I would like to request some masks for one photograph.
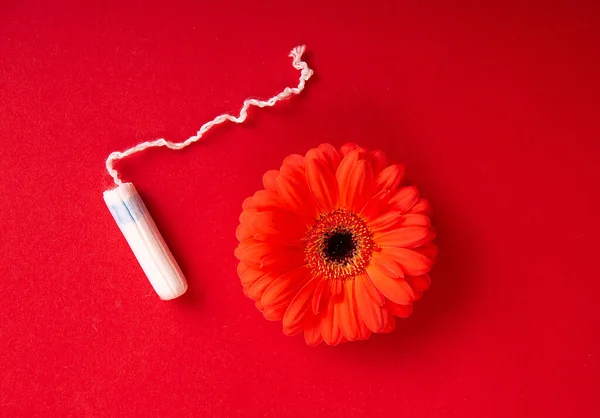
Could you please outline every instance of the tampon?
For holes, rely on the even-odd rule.
[[[179,297],[187,291],[187,284],[184,276],[161,235],[147,209],[132,183],[124,183],[113,189],[104,192],[104,199],[112,215],[128,243],[139,263],[157,294],[162,300],[169,300]]]

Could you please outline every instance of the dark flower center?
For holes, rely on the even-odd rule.
[[[372,252],[376,248],[373,239],[373,234],[361,217],[343,208],[339,208],[327,214],[322,215],[315,224],[309,227],[304,238],[305,260],[315,276],[331,280],[341,280],[354,279],[357,275],[362,274],[370,262]]]
[[[356,242],[353,233],[344,229],[339,231],[333,231],[325,235],[324,239],[323,254],[324,258],[328,261],[344,265],[348,263],[354,256],[356,251]]]

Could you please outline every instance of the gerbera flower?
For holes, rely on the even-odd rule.
[[[430,285],[429,273],[438,250],[432,242],[435,234],[430,222],[430,206],[427,200],[421,198],[416,187],[403,184],[404,165],[388,164],[383,152],[377,150],[370,152],[354,144],[346,144],[338,151],[328,143],[307,152],[305,157],[293,154],[285,158],[280,170],[267,171],[263,178],[264,188],[245,200],[236,235],[240,243],[234,253],[239,260],[238,271],[244,290],[268,320],[282,321],[284,334],[291,335],[303,332],[307,344],[315,345],[323,341],[331,346],[345,341],[366,340],[373,333],[390,332],[395,328],[395,317],[405,318],[411,314],[414,303]]]

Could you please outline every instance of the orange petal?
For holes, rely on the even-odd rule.
[[[349,280],[353,289],[353,300],[354,316],[356,320],[357,329],[360,340],[365,340],[369,338],[373,332],[369,329],[366,325],[359,312],[358,307],[356,293],[357,280]]]
[[[306,343],[310,346],[315,346],[319,344],[323,341],[323,339],[321,335],[320,328],[319,326],[315,326],[313,327],[309,327],[304,330],[304,335]]]
[[[386,318],[386,326],[382,332],[384,333],[388,333],[392,332],[395,328],[396,324],[396,320],[394,315],[391,313],[389,309],[384,309],[384,314]]]
[[[274,308],[266,307],[264,309],[263,314],[265,318],[266,319],[270,321],[279,321],[282,319],[285,312],[285,306],[282,306]]]
[[[376,233],[374,235],[374,239],[377,245],[381,247],[396,247],[411,248],[419,246],[431,241],[432,241],[435,235],[430,229],[422,227],[408,227],[404,228],[399,228],[394,230]]]
[[[428,216],[431,216],[432,212],[432,209],[430,204],[428,200],[422,198],[410,209],[410,213],[414,213],[421,214]]]
[[[275,307],[285,303],[288,304],[306,282],[309,274],[309,272],[306,267],[302,266],[291,270],[277,277],[265,290],[261,298],[261,303],[266,307]]]
[[[385,297],[393,302],[400,304],[410,304],[414,299],[414,294],[413,290],[407,282],[402,279],[394,279],[384,273],[374,266],[369,266],[366,271],[367,274],[377,288]]]
[[[262,268],[267,268],[274,271],[283,272],[287,271],[291,269],[305,264],[303,250],[296,248],[273,248],[269,253],[263,256],[260,260],[259,267]]]
[[[341,294],[341,293],[343,289],[343,281],[341,280],[333,279],[328,281],[330,288],[331,295],[334,296]]]
[[[400,278],[404,277],[404,273],[402,269],[398,265],[393,258],[389,257],[385,253],[381,252],[372,252],[372,261],[373,265],[377,267],[381,271],[389,276],[393,278]]]
[[[301,173],[304,169],[304,157],[300,155],[296,154],[291,154],[284,158],[280,171],[280,173],[290,176],[295,176],[300,171]]]
[[[370,283],[370,279],[363,274],[361,274],[355,278],[355,289],[358,312],[367,327],[374,333],[381,332],[386,326],[383,315],[382,308],[372,300],[367,289],[367,279]]]
[[[404,214],[401,219],[401,224],[403,227],[412,226],[418,226],[427,227],[431,226],[431,222],[429,217],[421,214]]]
[[[330,289],[329,280],[325,279],[318,279],[319,281],[314,291],[311,304],[313,313],[316,315],[319,314],[324,307],[327,302],[328,304],[331,297],[331,293]]]
[[[277,191],[280,197],[285,203],[287,208],[295,212],[302,213],[316,217],[316,209],[312,203],[312,197],[309,191],[304,177],[300,178],[294,177],[287,175],[280,174],[276,180]]]
[[[397,190],[390,200],[389,203],[393,210],[397,210],[403,213],[407,213],[419,200],[419,194],[418,189],[414,186],[407,186],[401,188]]]
[[[438,253],[438,246],[433,243],[428,243],[424,245],[418,248],[417,248],[413,250],[422,254],[431,260],[434,261],[436,260]]]
[[[371,157],[370,160],[373,166],[373,170],[376,177],[387,165],[387,159],[384,152],[380,150],[373,150],[370,154]]]
[[[252,197],[248,197],[243,201],[242,208],[245,210],[256,208],[256,206],[254,202]]]
[[[246,271],[250,270],[251,267],[246,264],[242,262],[239,262],[237,266],[237,275],[241,277]]]
[[[347,143],[340,148],[340,154],[344,157],[354,151],[357,151],[363,153],[367,151],[363,148],[354,143]]]
[[[307,225],[305,221],[300,217],[290,212],[279,210],[270,210],[256,213],[252,218],[252,224],[256,233],[261,233],[271,235],[286,235],[291,240],[302,238],[306,234]]]
[[[248,287],[252,286],[255,282],[263,276],[265,275],[265,272],[259,269],[251,268],[249,268],[243,273],[239,275],[241,282],[244,287]]]
[[[240,224],[236,229],[236,237],[239,242],[240,240],[240,242],[253,237],[253,232],[250,226],[249,226],[245,224]]]
[[[369,219],[373,219],[378,217],[383,212],[389,209],[388,205],[389,199],[392,193],[388,190],[382,190],[378,192],[370,199],[368,201],[360,213],[364,218]]]
[[[391,211],[383,214],[374,219],[367,222],[367,224],[372,231],[377,232],[388,230],[399,223],[401,218],[400,212],[396,211]]]
[[[422,275],[428,273],[431,269],[433,262],[423,254],[409,249],[393,247],[382,247],[382,253],[393,259],[397,263],[398,263],[406,275]]]
[[[376,305],[381,306],[385,303],[385,299],[377,289],[367,274],[362,274],[362,283],[364,286],[365,291],[366,289],[367,294]]]
[[[332,344],[330,345],[337,345],[341,343],[345,339],[342,332],[341,331],[340,322],[340,318],[334,306],[333,318],[332,337]]]
[[[346,280],[344,283],[344,298],[342,302],[336,304],[336,317],[339,318],[339,323],[343,336],[349,341],[356,341],[359,337],[359,331],[355,315],[354,302],[354,286],[352,280]]]
[[[369,162],[365,160],[358,160],[355,164],[348,178],[345,189],[341,189],[341,195],[345,197],[345,201],[348,209],[358,213],[373,196],[373,173],[372,168]]]
[[[272,247],[269,245],[264,243],[258,242],[251,240],[245,240],[239,244],[234,253],[238,260],[243,261],[252,266],[260,265],[260,260],[272,252]]]
[[[248,297],[254,300],[260,300],[264,291],[272,282],[275,278],[271,273],[267,273],[254,282],[252,285],[246,288]]]
[[[413,310],[413,306],[412,304],[408,305],[401,305],[388,301],[387,305],[388,305],[389,309],[392,314],[401,318],[406,318],[410,316],[412,314]]]
[[[258,210],[268,210],[279,209],[282,205],[281,199],[279,197],[276,191],[265,190],[261,190],[256,192],[253,196],[253,200],[255,205]]]
[[[286,335],[293,335],[301,330],[301,322],[308,316],[310,309],[310,304],[315,288],[319,281],[319,279],[312,279],[301,288],[292,300],[285,313],[283,319],[283,330]]]
[[[313,149],[308,152],[306,158],[306,176],[308,187],[317,203],[323,212],[327,213],[338,207],[339,193],[337,181],[327,161],[317,149]]]
[[[415,291],[422,292],[430,287],[431,283],[430,276],[427,274],[417,276],[406,276],[406,280]]]
[[[403,178],[405,173],[405,167],[402,165],[390,165],[381,171],[377,176],[375,181],[377,190],[396,190]]]
[[[318,149],[323,155],[329,164],[331,171],[335,173],[339,165],[341,158],[338,152],[332,145],[326,143],[319,145]]]
[[[359,155],[358,151],[354,151],[349,153],[344,157],[340,163],[336,172],[336,178],[338,183],[340,195],[340,205],[343,207],[347,207],[346,196],[345,192],[350,175],[356,163],[359,159]]]
[[[279,174],[279,170],[270,170],[266,172],[265,172],[262,179],[264,188],[269,191],[276,191],[276,179]]]
[[[250,226],[252,225],[252,221],[253,217],[259,212],[255,209],[248,209],[250,210],[245,210],[240,213],[239,220],[240,223],[243,224]]]
[[[324,342],[328,345],[335,345],[335,340],[336,341],[340,331],[339,330],[335,331],[334,323],[335,305],[331,300],[327,307],[327,309],[320,321],[320,328],[322,337]]]

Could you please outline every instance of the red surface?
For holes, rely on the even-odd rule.
[[[258,5],[253,2],[114,2],[75,6],[55,2],[3,2],[0,8],[0,407],[0,416],[104,416],[545,417],[598,417],[600,406],[600,334],[598,257],[600,228],[597,160],[600,153],[599,7],[597,2],[452,2],[427,5],[417,2],[343,4],[312,0]],[[286,154],[308,150],[324,141],[338,145],[350,141],[381,149],[408,166],[409,174],[435,206],[440,250],[431,288],[395,333],[337,347],[307,347],[302,339],[283,336],[280,323],[267,322],[243,294],[234,267],[235,228],[242,200],[260,186],[262,172],[277,167]],[[316,75],[303,95],[273,110],[253,110],[248,124],[212,130],[206,141],[182,152],[151,150],[120,163],[124,179],[136,184],[189,280],[190,293],[175,302],[158,301],[101,199],[111,183],[103,168],[107,154],[150,138],[185,139],[207,120],[224,111],[236,111],[248,94],[266,98],[298,80],[286,53],[298,43],[307,43]]]

